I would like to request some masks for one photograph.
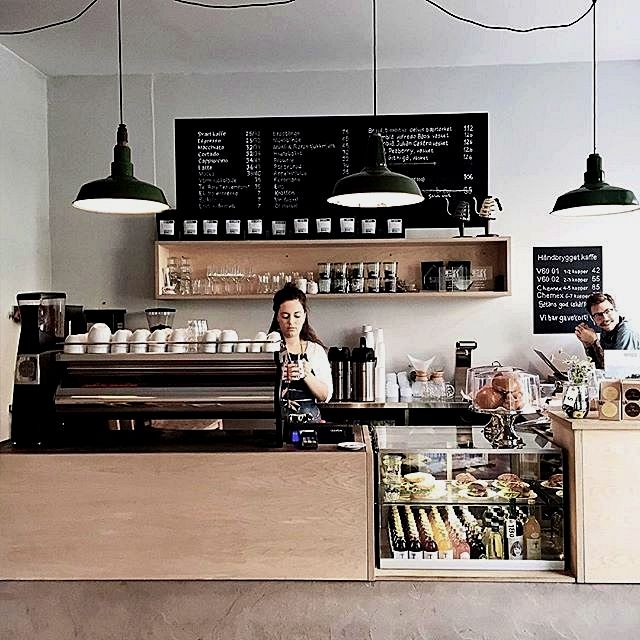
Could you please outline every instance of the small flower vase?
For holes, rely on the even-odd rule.
[[[563,388],[562,409],[569,418],[577,419],[584,418],[587,414],[589,410],[589,387],[587,383],[583,383],[563,382]]]

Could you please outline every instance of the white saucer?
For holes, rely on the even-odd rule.
[[[355,451],[365,448],[365,444],[360,442],[350,441],[345,442],[337,443],[337,447],[341,449]]]

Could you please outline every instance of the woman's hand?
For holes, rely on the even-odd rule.
[[[575,334],[578,339],[587,347],[592,346],[597,342],[597,333],[590,327],[585,323],[580,323],[575,329]]]
[[[283,381],[286,382],[298,381],[304,378],[306,374],[306,370],[305,363],[308,367],[309,363],[303,360],[295,362],[290,362],[283,364],[282,373]],[[309,371],[310,373],[310,366]]]

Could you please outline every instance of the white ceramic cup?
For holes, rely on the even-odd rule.
[[[252,342],[248,339],[242,339],[238,341],[238,342],[235,346],[235,352],[240,353],[245,353],[249,351],[249,348]]]
[[[130,344],[129,347],[129,351],[132,353],[146,353],[148,349],[147,341],[150,335],[150,331],[147,329],[136,329],[132,334],[132,335],[129,339]]]
[[[89,330],[87,339],[88,345],[87,349],[88,353],[108,353],[111,339],[111,329],[104,323],[94,323]]]
[[[187,328],[177,328],[173,330],[168,339],[169,342],[168,349],[169,352],[178,353],[185,353],[188,351],[187,338]]]
[[[148,347],[148,351],[151,353],[162,353],[166,351],[166,343],[168,334],[166,329],[156,329],[149,337],[147,341]]]
[[[110,349],[111,353],[127,353],[129,346],[128,342],[133,333],[127,329],[119,329],[112,335]]]
[[[267,335],[267,343],[264,347],[264,351],[269,352],[276,352],[280,351],[281,335],[279,332],[274,331]]]
[[[221,329],[211,329],[206,331],[203,337],[203,342],[202,346],[203,352],[208,353],[216,353],[218,348],[217,344],[219,339],[221,335]]]
[[[229,353],[233,352],[235,343],[237,343],[238,339],[238,335],[236,331],[232,329],[223,329],[220,335],[218,347],[218,351],[222,353]]]
[[[267,339],[267,334],[262,331],[258,331],[254,337],[253,341],[250,346],[249,351],[255,353],[261,352]]]
[[[87,347],[88,333],[82,334],[70,334],[65,338],[64,353],[73,354],[77,354],[86,353]]]

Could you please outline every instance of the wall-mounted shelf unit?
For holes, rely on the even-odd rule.
[[[272,296],[264,293],[178,295],[163,293],[163,270],[172,256],[179,258],[183,256],[190,258],[193,279],[207,280],[208,265],[220,267],[234,265],[242,267],[241,271],[257,274],[268,273],[317,272],[318,262],[351,262],[394,261],[398,263],[398,278],[414,284],[420,289],[422,282],[421,262],[440,260],[444,262],[460,260],[470,261],[472,269],[478,267],[490,267],[494,280],[501,283],[501,290],[491,290],[447,291],[418,291],[410,293],[375,293],[319,294],[313,298],[339,299],[352,298],[365,299],[462,298],[493,298],[511,295],[510,260],[510,237],[464,237],[460,238],[420,238],[387,240],[377,239],[290,241],[178,241],[156,242],[155,297],[160,300],[199,299],[264,299]]]

